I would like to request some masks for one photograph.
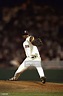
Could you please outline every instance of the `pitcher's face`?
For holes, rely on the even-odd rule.
[[[23,35],[23,38],[25,39],[30,35]]]

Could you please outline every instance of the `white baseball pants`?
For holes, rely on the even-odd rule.
[[[17,80],[21,73],[27,69],[31,66],[37,67],[36,68],[39,74],[40,78],[43,77],[44,77],[44,73],[43,69],[41,65],[41,59],[39,58],[33,59],[29,57],[28,56],[18,68],[17,71],[16,71],[14,76],[15,80]]]

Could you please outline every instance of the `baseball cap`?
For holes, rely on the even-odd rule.
[[[29,35],[27,30],[24,30],[23,35]]]

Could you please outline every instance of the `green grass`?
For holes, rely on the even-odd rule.
[[[30,92],[23,92],[19,93],[0,93],[0,96],[63,96],[63,92],[32,92],[34,93]]]

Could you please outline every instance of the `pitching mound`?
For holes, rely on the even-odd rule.
[[[63,84],[55,83],[50,83],[46,82],[45,84],[40,83],[42,82],[34,81],[0,81],[0,92],[63,92]]]

